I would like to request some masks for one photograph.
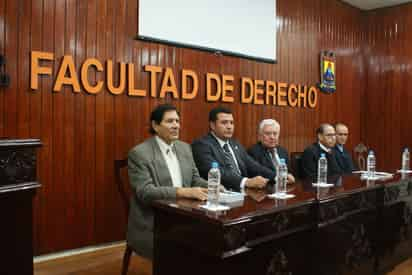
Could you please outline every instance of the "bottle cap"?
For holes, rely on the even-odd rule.
[[[280,158],[280,164],[285,164],[286,163],[284,158]]]
[[[219,166],[218,162],[212,162],[211,167],[214,168],[218,168]]]
[[[321,153],[321,157],[325,157],[325,153]]]
[[[409,150],[407,146],[406,148],[405,146],[404,151],[409,152]]]
[[[373,150],[369,150],[369,154],[374,154],[374,151]]]

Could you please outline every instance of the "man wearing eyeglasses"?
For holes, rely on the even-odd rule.
[[[327,159],[328,163],[328,176],[336,175],[344,173],[338,164],[333,149],[336,144],[336,135],[335,128],[331,124],[323,123],[316,131],[317,137],[317,141],[313,144],[305,149],[301,159],[302,163],[302,170],[304,177],[309,178],[315,179],[317,174],[318,166],[318,161],[322,153],[324,153]]]
[[[336,137],[336,144],[333,149],[338,164],[344,173],[351,173],[355,170],[352,158],[349,152],[344,146],[348,138],[349,133],[348,128],[347,126],[342,123],[338,123],[335,125]]]
[[[258,139],[259,141],[248,150],[249,155],[253,157],[257,162],[266,167],[272,170],[276,171],[276,169],[280,163],[280,159],[284,159],[286,164],[288,164],[288,154],[287,150],[279,145],[280,124],[276,120],[272,119],[265,119],[260,122],[258,129]],[[293,175],[289,173],[288,176],[288,182],[293,183],[295,180]]]

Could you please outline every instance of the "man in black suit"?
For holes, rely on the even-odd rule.
[[[218,107],[211,110],[209,114],[209,119],[210,133],[202,138],[194,141],[192,145],[193,156],[201,177],[207,179],[208,172],[211,167],[211,162],[218,162],[221,173],[221,182],[224,187],[238,191],[243,188],[264,188],[269,181],[273,182],[276,174],[274,171],[262,166],[250,157],[242,146],[236,140],[232,139],[234,131],[234,121],[232,111],[223,107]]]
[[[342,123],[338,123],[335,125],[336,137],[336,144],[334,148],[333,148],[336,159],[338,164],[344,173],[352,173],[355,169],[350,152],[343,146],[346,142],[349,134],[348,127]]]
[[[320,125],[316,132],[318,141],[313,144],[305,149],[301,158],[302,163],[303,173],[305,177],[315,180],[316,178],[318,167],[318,161],[320,157],[321,153],[324,153],[327,159],[328,163],[328,176],[340,174],[343,172],[339,166],[336,160],[334,153],[332,149],[336,143],[336,135],[335,128],[330,124],[325,123]]]
[[[280,159],[284,159],[287,166],[288,162],[288,154],[287,150],[279,145],[280,124],[276,120],[272,119],[265,119],[260,122],[258,128],[258,138],[259,142],[251,147],[248,151],[249,155],[253,157],[257,162],[266,167],[275,171],[280,162]],[[288,173],[288,182],[294,182],[295,180],[292,174]]]

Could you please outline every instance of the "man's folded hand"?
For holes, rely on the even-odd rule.
[[[269,180],[261,176],[257,176],[253,178],[248,178],[246,182],[245,186],[249,188],[258,188],[260,189],[266,187],[266,185],[268,181]]]
[[[176,193],[177,198],[187,198],[200,200],[202,201],[207,200],[207,190],[206,188],[196,187],[192,187],[190,188],[177,188]]]

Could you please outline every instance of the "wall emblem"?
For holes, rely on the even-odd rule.
[[[322,51],[320,56],[321,78],[321,82],[319,85],[319,87],[322,92],[329,93],[334,93],[336,90],[336,57],[334,53],[329,51]]]

